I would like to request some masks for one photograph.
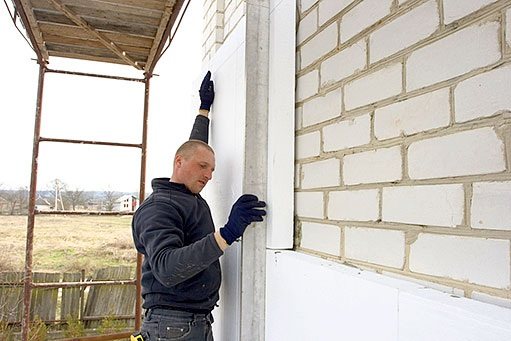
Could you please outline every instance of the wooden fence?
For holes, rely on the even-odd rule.
[[[33,272],[33,283],[79,282],[83,282],[83,286],[70,288],[36,288],[32,289],[31,306],[31,320],[39,318],[48,325],[65,322],[70,315],[74,320],[82,321],[86,328],[97,328],[104,319],[117,320],[125,320],[127,327],[134,326],[135,310],[136,287],[132,284],[98,285],[89,284],[95,281],[118,280],[133,280],[136,270],[132,267],[121,266],[97,270],[91,279],[85,279],[82,273],[45,273]],[[0,322],[11,325],[20,325],[23,312],[23,289],[22,282],[24,273],[14,272],[0,272]]]

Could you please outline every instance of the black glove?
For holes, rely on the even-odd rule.
[[[265,207],[266,203],[263,201],[259,201],[257,196],[250,194],[244,194],[233,205],[226,225],[219,230],[221,235],[229,245],[230,245],[240,237],[242,236],[247,226],[256,221],[263,221],[263,216],[266,215],[266,211],[259,208]]]
[[[211,76],[211,72],[209,70],[202,81],[199,91],[200,97],[201,102],[200,109],[207,110],[209,111],[212,104],[214,100],[215,95],[214,90],[214,85],[213,81],[210,80]]]

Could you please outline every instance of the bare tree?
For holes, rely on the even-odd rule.
[[[84,205],[88,199],[86,194],[83,190],[77,189],[74,190],[66,190],[64,194],[64,198],[66,202],[66,203],[70,205],[73,211],[75,211],[77,205]]]
[[[2,195],[3,199],[8,203],[9,207],[9,213],[12,215],[16,214],[20,214],[26,212],[28,200],[28,189],[25,187],[21,187],[17,190],[3,190]]]
[[[114,206],[118,196],[118,194],[117,192],[108,190],[104,192],[105,200],[105,207],[107,211],[113,211]]]

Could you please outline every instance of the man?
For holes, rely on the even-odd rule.
[[[252,222],[263,220],[265,203],[253,195],[247,194],[240,197],[232,207],[227,223],[216,232],[208,204],[199,194],[211,178],[215,167],[215,157],[213,149],[208,145],[209,111],[214,99],[214,85],[209,71],[204,78],[199,91],[201,103],[189,140],[179,147],[175,155],[172,178],[157,178],[152,181],[153,192],[142,204],[133,216],[132,229],[135,246],[144,256],[142,271],[142,294],[146,311],[141,333],[145,340],[213,340],[211,325],[213,321],[211,313],[218,300],[221,277],[219,258],[225,249],[240,237]]]

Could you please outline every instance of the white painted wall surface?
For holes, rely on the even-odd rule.
[[[421,285],[384,276],[304,254],[290,251],[267,251],[267,296],[266,341],[279,341],[286,340],[301,341],[332,340],[369,341],[414,341],[449,340],[498,341],[511,340],[511,309],[504,308],[464,298],[457,297],[431,289],[426,288]]]

